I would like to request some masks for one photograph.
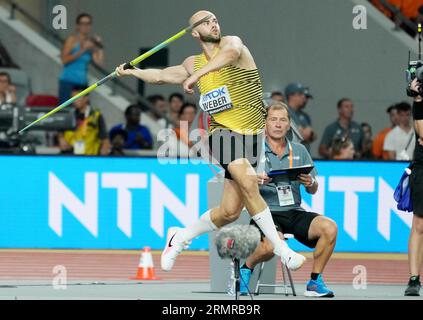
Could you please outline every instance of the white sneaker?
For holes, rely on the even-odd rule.
[[[187,249],[191,241],[183,242],[178,242],[174,239],[177,233],[182,228],[177,227],[173,227],[168,229],[165,247],[161,255],[161,266],[162,270],[167,271],[171,270],[175,262],[177,256],[181,253],[183,249]]]
[[[297,253],[289,248],[288,248],[286,253],[282,254],[281,259],[282,263],[284,263],[288,268],[289,269],[293,271],[300,269],[306,260],[306,258],[302,255]]]

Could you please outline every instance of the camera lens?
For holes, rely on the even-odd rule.
[[[418,67],[420,68],[417,68],[415,73],[417,78],[419,82],[423,82],[423,67]]]

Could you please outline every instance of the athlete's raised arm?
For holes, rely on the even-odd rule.
[[[138,68],[123,70],[124,63],[115,69],[118,76],[124,76],[131,75],[136,77],[148,83],[155,84],[182,84],[190,75],[193,71],[193,64],[194,56],[187,58],[181,65],[169,67],[164,69],[140,69]]]

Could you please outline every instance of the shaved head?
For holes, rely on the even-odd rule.
[[[212,12],[204,10],[201,10],[193,14],[189,20],[189,25],[192,25],[198,21],[199,21],[208,15],[212,15],[212,17],[216,17],[215,16]]]

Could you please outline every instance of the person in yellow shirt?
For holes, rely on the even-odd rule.
[[[108,139],[107,130],[104,118],[100,112],[89,105],[89,96],[84,96],[73,103],[75,110],[75,121],[76,125],[74,130],[68,130],[59,134],[59,147],[63,153],[67,153],[71,152],[78,155],[108,155],[110,152],[110,144]],[[84,89],[77,87],[72,90],[72,98]]]

